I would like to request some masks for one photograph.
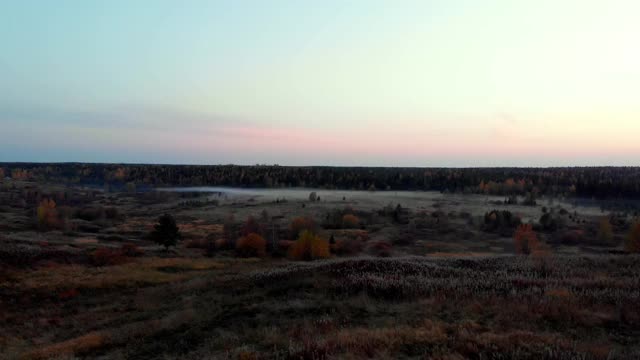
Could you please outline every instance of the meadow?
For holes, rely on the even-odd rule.
[[[511,194],[503,195],[476,192],[348,190],[313,188],[262,189],[217,187],[193,188],[127,186],[108,188],[92,184],[7,177],[0,183],[0,359],[328,359],[395,358],[418,359],[635,359],[640,357],[640,233],[635,212],[628,201],[586,199],[574,196]]]

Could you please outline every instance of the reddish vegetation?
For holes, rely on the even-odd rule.
[[[540,243],[538,239],[537,235],[533,230],[531,224],[523,224],[519,225],[514,235],[514,240],[515,250],[517,254],[521,254],[528,255],[534,252],[540,248]]]
[[[264,257],[266,254],[266,240],[261,236],[255,233],[251,233],[239,239],[236,244],[236,252],[238,256],[243,257]]]
[[[144,251],[134,244],[123,244],[119,249],[111,248],[100,248],[95,250],[90,256],[90,262],[95,266],[109,266],[122,264],[128,261],[128,258],[133,257],[138,257],[144,255]]]
[[[363,250],[364,243],[361,237],[353,238],[341,239],[337,240],[335,245],[332,246],[334,253],[341,255],[355,255],[359,253]]]
[[[242,228],[241,232],[242,236],[246,236],[253,233],[256,234],[264,234],[263,227],[254,217],[250,216],[249,216],[246,221]]]
[[[342,220],[342,224],[344,228],[357,228],[359,225],[360,221],[358,217],[352,214],[347,214],[343,216]]]
[[[308,231],[314,233],[316,232],[317,226],[314,220],[308,217],[298,217],[293,219],[290,225],[290,229],[292,238],[298,238],[300,234],[304,231]]]

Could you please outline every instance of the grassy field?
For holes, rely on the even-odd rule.
[[[544,206],[507,205],[477,196],[418,194],[414,196],[357,192],[328,194],[318,202],[299,197],[178,193],[107,193],[93,189],[19,182],[2,184],[0,218],[0,358],[5,359],[344,359],[376,358],[441,359],[640,359],[640,256],[624,252],[624,239],[632,226],[632,215],[608,214],[610,231],[603,235],[601,213],[595,208],[573,208],[559,201],[544,200]],[[321,241],[332,239],[327,260],[297,261],[282,248],[296,243],[295,224],[299,218],[314,220],[314,232]],[[182,234],[182,241],[168,250],[156,245],[149,236],[160,214],[173,214]],[[505,214],[491,215],[494,209],[530,218],[539,246],[527,254],[517,254],[517,227],[505,220]],[[253,227],[266,238],[266,252],[251,258],[228,242]],[[43,198],[57,199],[50,216],[42,211]]]
[[[639,338],[640,310],[638,306],[640,271],[637,256],[618,257],[604,256],[536,259],[506,256],[478,258],[432,259],[420,257],[334,259],[309,263],[249,259],[209,260],[165,258],[142,259],[125,264],[96,269],[83,269],[72,266],[19,272],[2,286],[4,304],[2,340],[4,357],[40,359],[58,356],[117,358],[292,358],[296,359],[355,358],[523,358],[576,359],[637,358],[640,354]]]

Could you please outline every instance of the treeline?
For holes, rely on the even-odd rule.
[[[482,193],[498,195],[526,194],[607,198],[640,198],[640,167],[514,168],[403,168],[359,167],[299,167],[258,165],[254,166],[219,165],[211,166],[189,165],[152,165],[60,163],[52,164],[20,163],[0,163],[0,178],[105,186],[117,189],[165,186],[221,186],[277,188],[296,187],[366,190],[430,190],[459,193]]]

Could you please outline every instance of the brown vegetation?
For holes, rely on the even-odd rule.
[[[317,235],[307,230],[301,232],[297,241],[293,243],[289,249],[289,257],[294,260],[305,260],[305,261],[329,258],[330,256],[329,243]]]
[[[236,244],[236,252],[238,256],[243,257],[264,257],[266,254],[266,243],[265,239],[261,236],[255,233],[251,233],[239,239]]]
[[[531,224],[523,224],[519,225],[514,235],[514,244],[516,253],[519,254],[529,255],[539,249],[540,243],[536,233],[533,230]]]
[[[625,250],[631,253],[640,253],[640,221],[633,223],[626,239],[625,246]]]
[[[292,220],[290,226],[291,237],[295,239],[298,238],[302,232],[307,231],[313,233],[315,233],[317,229],[317,226],[314,220],[308,217],[297,217]]]

